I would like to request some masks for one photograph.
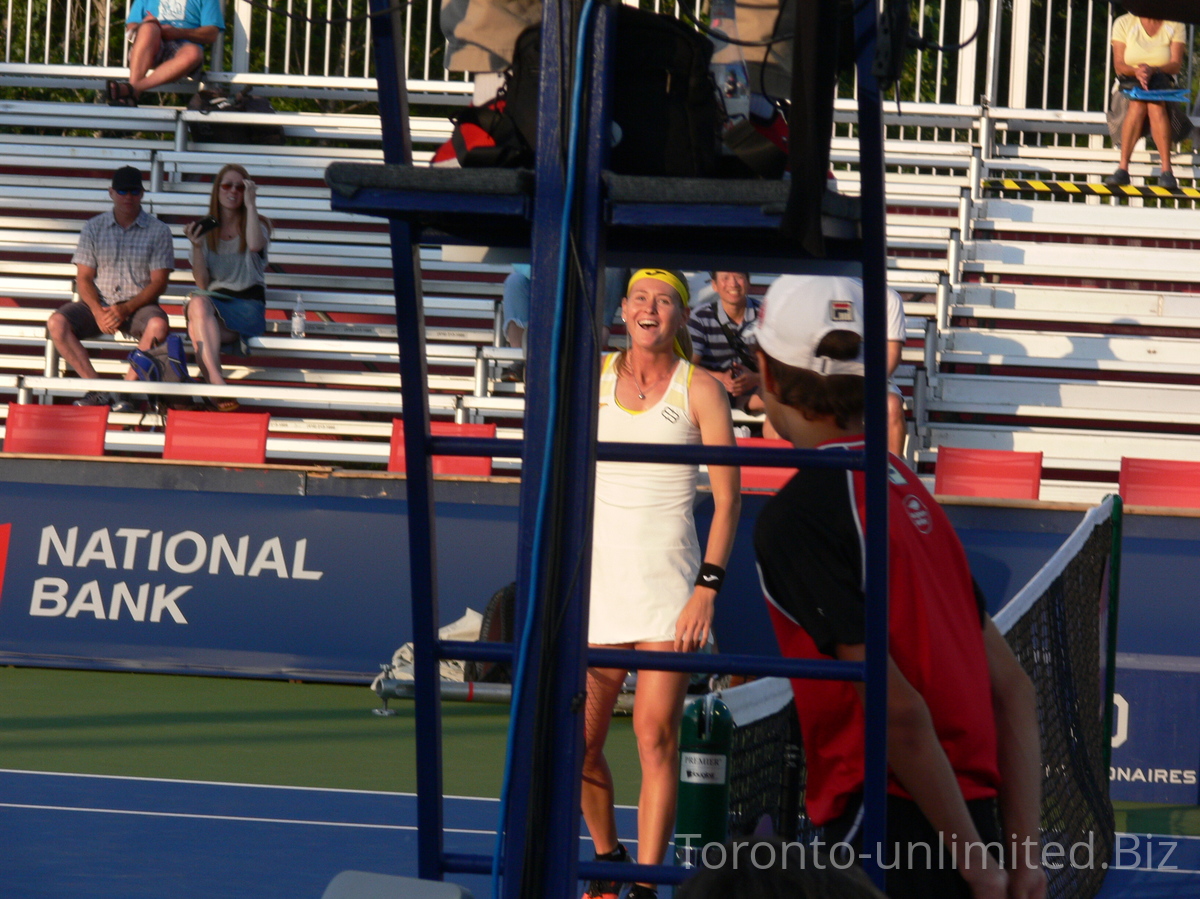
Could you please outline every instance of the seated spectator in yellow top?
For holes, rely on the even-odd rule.
[[[129,54],[130,76],[128,81],[111,80],[107,82],[108,105],[136,106],[139,98],[146,90],[184,78],[201,68],[204,62],[204,47],[213,44],[225,27],[220,0],[133,0],[126,21],[127,36],[132,46]]]
[[[1114,21],[1112,35],[1114,71],[1121,89],[1137,87],[1147,90],[1172,89],[1175,85],[1175,77],[1182,69],[1188,29],[1180,22],[1140,17],[1128,12]],[[1134,145],[1143,136],[1148,120],[1150,133],[1158,150],[1161,163],[1160,186],[1173,190],[1179,185],[1173,172],[1170,155],[1172,132],[1171,118],[1167,103],[1129,98],[1120,131],[1120,163],[1115,172],[1104,179],[1107,186],[1121,186],[1130,184],[1128,168]]]

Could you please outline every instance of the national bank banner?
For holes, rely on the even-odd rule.
[[[336,677],[371,676],[410,632],[406,521],[403,503],[351,499],[0,483],[0,662],[138,668],[151,670],[301,676],[312,671]]]

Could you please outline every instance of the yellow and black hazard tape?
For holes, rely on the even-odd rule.
[[[983,190],[1000,191],[1018,191],[1059,194],[1064,195],[1119,197],[1166,197],[1200,199],[1200,188],[1177,188],[1173,190],[1154,185],[1137,186],[1131,185],[1110,187],[1100,182],[1049,181],[1033,180],[995,179],[984,179],[981,183]]]

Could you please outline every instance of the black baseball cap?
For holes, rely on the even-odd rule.
[[[120,191],[143,190],[143,185],[142,173],[136,168],[132,166],[125,166],[116,170],[113,176],[111,186],[115,190]]]

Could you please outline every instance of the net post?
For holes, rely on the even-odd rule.
[[[1111,764],[1116,664],[1121,551],[1123,524],[1123,500],[1119,494],[1114,494],[1107,498],[1112,502],[1111,523],[1111,545],[1108,569],[1105,661],[1103,762],[1105,771],[1109,771]]]

